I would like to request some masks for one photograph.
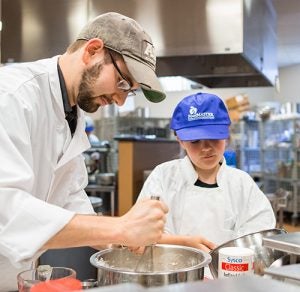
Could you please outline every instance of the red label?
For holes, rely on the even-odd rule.
[[[238,272],[244,272],[249,270],[249,266],[248,263],[240,264],[235,264],[224,262],[222,262],[222,270]]]

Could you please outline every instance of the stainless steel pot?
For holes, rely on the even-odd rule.
[[[159,286],[182,282],[187,282],[204,279],[204,267],[210,263],[211,259],[210,255],[198,249],[183,246],[173,245],[155,245],[153,248],[153,271],[149,272],[135,272],[135,268],[140,259],[141,255],[132,252],[125,248],[113,248],[104,250],[96,253],[90,259],[91,264],[98,268],[98,282],[99,286],[110,285],[122,283],[137,283],[146,287]]]
[[[218,268],[219,250],[224,247],[244,247],[252,249],[254,252],[254,273],[259,275],[263,275],[264,269],[270,266],[273,262],[287,254],[284,252],[265,247],[263,246],[262,241],[263,237],[266,237],[278,234],[286,233],[286,231],[282,229],[270,229],[258,232],[252,233],[227,242],[219,246],[210,252],[212,259],[211,263],[209,265],[210,270],[214,278],[218,278]]]

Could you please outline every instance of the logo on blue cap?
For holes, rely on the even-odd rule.
[[[191,106],[189,111],[188,120],[189,121],[201,119],[213,119],[215,118],[213,113],[211,112],[200,113],[196,112],[198,111],[196,107],[192,106]]]

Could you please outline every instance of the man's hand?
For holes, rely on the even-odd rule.
[[[157,243],[163,234],[164,226],[166,219],[165,215],[168,211],[168,208],[162,201],[147,199],[138,201],[126,214],[119,218],[119,226],[122,230],[124,241],[122,244],[128,246],[144,246],[152,244]]]

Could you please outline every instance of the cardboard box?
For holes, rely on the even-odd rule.
[[[228,111],[231,122],[236,122],[240,120],[240,112],[237,110],[230,110]]]
[[[250,109],[250,103],[246,103],[248,104],[241,105],[234,109],[240,112],[249,111]]]
[[[237,107],[241,106],[245,105],[250,104],[249,101],[248,96],[244,94],[240,94],[233,97],[229,98],[225,100],[226,105],[229,110],[239,108]]]

